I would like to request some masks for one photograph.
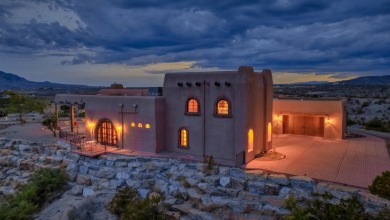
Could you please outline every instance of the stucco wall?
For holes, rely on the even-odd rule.
[[[117,132],[118,138],[118,142],[117,147],[132,150],[150,152],[156,152],[161,151],[164,147],[164,138],[163,129],[165,121],[164,105],[163,98],[161,97],[113,96],[94,96],[58,95],[55,100],[66,100],[72,102],[82,99],[85,104],[85,110],[86,114],[85,123],[85,127],[87,139],[96,138],[96,131],[98,124],[101,119],[109,119],[113,124]],[[121,106],[123,103],[123,124],[122,126],[121,109],[120,104]],[[150,125],[149,129],[145,128],[145,123]],[[142,123],[142,128],[138,128],[138,123]],[[133,121],[135,123],[135,127],[130,126]],[[123,146],[122,143],[122,136],[121,132],[123,132]],[[135,112],[134,105],[138,105]],[[123,127],[120,129],[117,127]]]
[[[265,149],[266,145],[265,141],[266,129],[265,121],[271,121],[272,113],[272,78],[271,74],[255,73],[252,67],[240,67],[238,71],[211,72],[193,73],[176,73],[166,74],[164,84],[164,96],[166,104],[166,119],[167,123],[166,136],[166,144],[167,150],[179,153],[199,156],[210,155],[214,157],[217,162],[234,165],[235,162],[243,159],[240,153],[244,152],[245,156],[245,163],[251,161],[257,153]],[[217,101],[220,98],[227,98],[230,102],[232,115],[229,117],[219,117],[214,115]],[[186,114],[186,104],[188,99],[194,97],[199,100],[200,108],[200,114],[195,116]],[[186,128],[189,132],[189,144],[188,148],[178,148],[178,134],[180,128]],[[249,129],[253,129],[254,133],[254,150],[247,153],[248,143],[248,133]],[[230,82],[229,87],[224,83]],[[199,82],[199,87],[195,84]],[[189,82],[191,86],[187,85]]]
[[[344,137],[345,129],[346,117],[344,108],[345,104],[345,100],[325,100],[321,99],[315,100],[307,100],[273,99],[273,125],[274,133],[279,134],[283,134],[283,115],[298,116],[305,116],[303,115],[318,117],[324,117],[324,138],[329,139],[341,139]]]

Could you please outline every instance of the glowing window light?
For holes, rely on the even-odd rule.
[[[267,142],[268,141],[269,143],[272,139],[272,125],[270,121],[268,124]]]
[[[199,111],[199,105],[197,100],[193,98],[192,98],[188,100],[187,105],[187,111],[191,113],[198,113]]]
[[[138,123],[138,128],[142,128],[143,127],[142,123]]]
[[[131,122],[131,127],[135,127],[135,123],[133,122]]]
[[[227,101],[223,99],[222,99],[218,101],[217,104],[217,114],[224,115],[228,115],[229,113],[229,105]]]
[[[150,124],[146,123],[148,124],[145,124],[145,128],[149,129],[150,128]]]
[[[188,133],[186,129],[182,129],[181,128],[180,133],[179,143],[181,147],[187,147],[188,145]]]
[[[251,128],[248,133],[248,152],[252,152],[253,150],[254,140],[254,136],[253,131]]]

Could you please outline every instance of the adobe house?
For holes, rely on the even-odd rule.
[[[187,73],[168,73],[165,77],[162,96],[147,96],[145,91],[138,91],[142,94],[134,95],[137,91],[121,88],[106,89],[97,95],[72,95],[58,94],[55,99],[57,103],[85,103],[85,127],[87,139],[95,139],[99,143],[114,146],[132,151],[158,153],[164,151],[171,152],[182,155],[189,155],[201,158],[204,155],[213,156],[215,162],[228,165],[238,165],[246,163],[254,159],[255,155],[272,147],[272,80],[271,71],[254,72],[252,67],[242,66],[236,71],[205,72]]]
[[[68,103],[72,105],[79,103],[85,104],[85,123],[86,139],[93,139],[102,144],[125,149],[130,151],[154,153],[168,152],[174,155],[190,156],[194,158],[201,158],[205,156],[213,156],[216,163],[227,165],[239,165],[247,163],[254,159],[258,153],[272,149],[272,134],[275,127],[275,111],[273,114],[273,107],[278,111],[277,116],[291,115],[296,110],[288,109],[285,105],[273,104],[273,85],[271,71],[255,72],[251,66],[242,66],[236,71],[201,72],[183,73],[166,73],[162,89],[126,89],[116,83],[113,88],[103,90],[97,95],[78,95],[58,94],[55,99],[56,103]],[[290,119],[296,122],[295,114]],[[276,132],[284,132],[277,127]]]

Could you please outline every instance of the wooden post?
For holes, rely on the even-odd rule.
[[[70,109],[70,116],[71,128],[71,132],[74,132],[74,113],[75,107],[72,103]]]
[[[59,104],[55,103],[55,112],[56,122],[56,126],[55,130],[58,130],[59,125],[58,121],[59,123],[58,115],[59,117],[58,105]]]

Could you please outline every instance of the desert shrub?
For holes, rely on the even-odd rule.
[[[4,117],[8,115],[8,112],[3,110],[0,110],[0,117]]]
[[[381,120],[376,117],[375,118],[367,122],[365,126],[367,130],[373,130],[383,132],[389,132],[389,130],[386,126],[386,123],[382,122]]]
[[[119,190],[111,202],[107,206],[108,210],[114,214],[120,217],[120,219],[127,220],[150,220],[148,219],[155,220],[164,219],[164,211],[159,207],[159,203],[162,201],[162,197],[156,197],[141,199],[138,195],[137,190],[127,187]]]
[[[203,172],[207,175],[211,173],[214,168],[214,160],[213,156],[211,156],[205,155],[203,159],[204,159],[204,162],[205,166],[203,168]]]
[[[366,101],[362,103],[361,107],[364,108],[369,106],[370,105],[370,101]]]
[[[348,126],[356,124],[357,123],[353,120],[349,119],[348,118],[347,123]]]
[[[373,194],[375,194],[381,197],[388,199],[390,199],[390,171],[383,171],[382,174],[376,177],[375,178],[372,183],[373,184],[369,186],[369,191]]]
[[[343,199],[340,200],[339,204],[334,204],[329,201],[334,198],[331,194],[327,193],[322,195],[316,194],[314,196],[314,200],[303,199],[299,201],[293,197],[289,197],[286,201],[286,207],[291,210],[291,214],[284,216],[285,219],[319,219],[323,220],[346,219],[367,219],[368,215],[365,213],[363,204],[354,197],[351,197],[345,200]]]
[[[5,200],[0,203],[0,219],[8,220],[15,219],[31,219],[33,214],[38,211],[43,204],[44,203],[53,199],[55,195],[63,190],[67,179],[66,173],[62,170],[58,169],[54,170],[48,169],[43,169],[36,172],[29,182],[29,183],[21,187],[19,192],[12,196],[8,196]]]

